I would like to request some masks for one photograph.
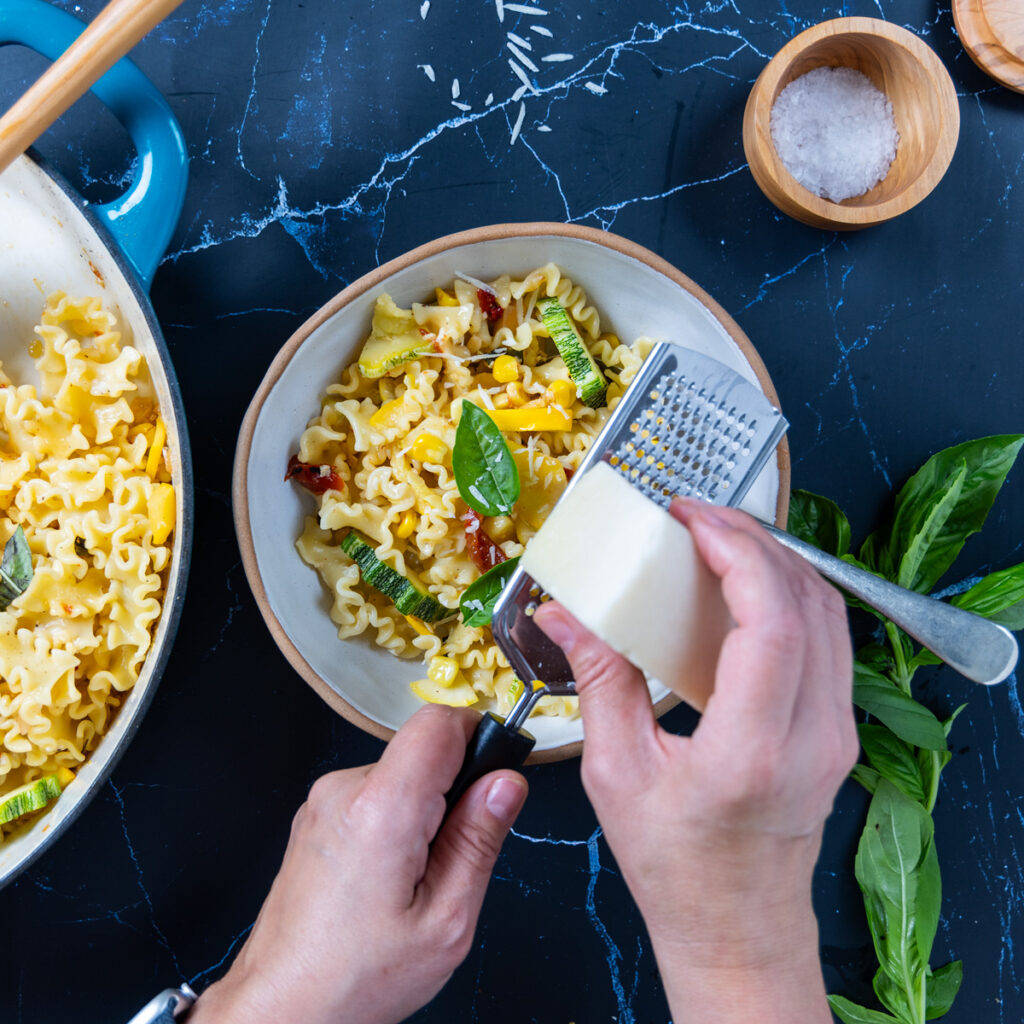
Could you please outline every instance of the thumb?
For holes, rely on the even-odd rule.
[[[646,682],[642,672],[588,630],[556,601],[544,603],[537,611],[534,621],[564,652],[574,673],[587,744],[602,750],[623,750],[633,759],[655,735],[656,723]]]
[[[474,927],[493,868],[504,840],[525,802],[528,790],[526,780],[515,771],[503,770],[488,774],[473,784],[448,815],[434,841],[424,880],[431,899],[441,906],[458,905]]]

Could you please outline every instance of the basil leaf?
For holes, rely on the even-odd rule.
[[[841,996],[829,995],[827,1000],[833,1012],[845,1024],[895,1024],[900,1024],[899,1019],[887,1013],[864,1007]]]
[[[963,973],[962,961],[957,960],[950,963],[932,973],[928,980],[928,985],[926,997],[926,1019],[931,1020],[942,1016],[949,1011],[961,985]]]
[[[509,514],[520,493],[520,480],[517,468],[502,433],[486,413],[469,401],[463,401],[452,456],[453,472],[460,495],[469,507],[486,516]]]
[[[828,553],[841,557],[847,553],[850,541],[850,525],[845,515],[835,503],[828,499],[805,490],[794,490],[791,495],[787,528],[789,533]]]
[[[6,610],[13,601],[27,590],[34,574],[30,549],[20,524],[5,545],[0,570],[0,611]]]
[[[965,592],[954,597],[950,603],[956,606],[986,617],[1012,630],[1024,629],[1024,563],[989,574]]]
[[[907,527],[915,531],[906,541],[899,563],[896,582],[909,589],[917,589],[922,572],[935,545],[961,497],[967,474],[967,464],[961,461],[954,473],[938,491],[922,502],[919,508],[915,510],[917,520]]]
[[[914,1021],[916,1012],[911,1008],[905,991],[891,979],[881,966],[876,972],[872,982],[875,995],[885,1008],[895,1015],[900,1021]]]
[[[460,608],[465,625],[476,627],[491,624],[494,606],[499,596],[519,562],[519,555],[494,566],[467,587],[460,600]]]
[[[942,750],[946,748],[945,732],[942,725],[932,712],[904,693],[886,677],[868,667],[854,662],[853,703],[874,716],[901,739],[914,746],[935,750]]]
[[[893,655],[889,648],[879,643],[871,642],[857,650],[855,657],[857,662],[880,673],[884,673],[894,666]]]
[[[917,889],[915,933],[918,951],[921,961],[927,968],[939,922],[942,890],[940,869],[933,834],[933,823],[928,810],[923,811],[928,824],[930,836],[918,870]]]
[[[908,1001],[914,1001],[918,985],[923,985],[928,956],[921,957],[922,946],[931,944],[929,934],[936,895],[935,881],[927,861],[934,848],[932,820],[924,808],[885,779],[881,779],[873,796],[855,859],[855,874],[862,891],[870,931],[880,966],[890,978],[902,987],[911,986],[915,991],[907,991]]]
[[[1024,441],[1024,434],[994,436],[966,442],[936,453],[908,481],[897,495],[891,524],[868,537],[860,551],[860,558],[888,578],[895,580],[904,554],[925,524],[927,510],[932,508],[937,494],[944,492],[951,477],[956,475],[962,462],[966,469],[960,492],[952,509],[932,537],[917,567],[912,589],[927,593],[951,565],[968,537],[980,529]]]
[[[873,794],[881,777],[880,773],[875,769],[862,763],[854,764],[850,774],[853,779],[861,784],[868,792]]]
[[[886,726],[873,724],[858,724],[858,730],[862,748],[870,763],[882,776],[890,781],[909,797],[923,804],[925,799],[921,770],[913,752],[908,745],[897,737]]]
[[[942,750],[935,750],[919,749],[916,758],[921,775],[923,789],[926,795],[926,800],[930,802],[933,790],[937,791],[937,778],[952,758],[952,754],[948,749]],[[925,803],[926,809],[929,803]]]

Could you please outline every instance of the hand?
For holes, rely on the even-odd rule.
[[[445,795],[460,767],[478,717],[466,711],[431,706],[418,711],[395,735],[377,764],[331,773],[318,780],[294,820],[284,861],[251,934],[227,976],[202,995],[189,1019],[200,1024],[278,1024],[282,1021],[387,1024],[405,1019],[439,991],[470,950],[481,904],[499,850],[527,795],[526,781],[514,771],[493,772],[474,783],[443,823]]]
[[[830,1021],[818,963],[817,928],[811,905],[811,876],[835,793],[857,758],[858,742],[851,705],[852,655],[843,599],[804,562],[777,544],[749,517],[738,511],[676,500],[671,513],[689,527],[700,555],[719,578],[735,626],[726,637],[718,661],[714,691],[693,737],[672,736],[656,724],[643,675],[587,631],[553,601],[538,610],[536,621],[566,653],[576,675],[585,732],[582,778],[610,846],[647,924],[675,1016],[712,1021]]]

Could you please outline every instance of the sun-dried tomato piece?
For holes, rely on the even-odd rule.
[[[344,491],[344,482],[330,464],[318,465],[305,463],[299,460],[297,453],[289,459],[285,480],[293,479],[312,494],[321,495],[330,490]]]
[[[475,510],[469,509],[462,517],[465,527],[465,531],[467,550],[474,563],[481,572],[485,572],[508,559],[500,547],[486,533],[483,528],[482,518]]]
[[[483,314],[490,324],[500,320],[504,313],[504,309],[497,301],[494,295],[482,289],[478,289],[476,293],[481,310]]]

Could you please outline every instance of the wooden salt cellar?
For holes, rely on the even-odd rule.
[[[782,212],[814,227],[835,230],[853,230],[889,220],[916,205],[939,183],[952,158],[959,135],[959,107],[953,83],[936,53],[910,31],[880,19],[849,17],[826,21],[806,30],[787,43],[761,72],[748,97],[743,123],[743,144],[751,172],[762,191]],[[780,92],[797,77],[820,67],[850,67],[865,74],[890,100],[900,140],[895,159],[885,178],[862,195],[834,204],[805,188],[789,173],[775,150],[770,131],[771,110]]]
[[[1015,91],[1024,93],[1024,4],[1019,0],[953,0],[952,11],[958,34],[967,53],[980,68],[999,83]]]

